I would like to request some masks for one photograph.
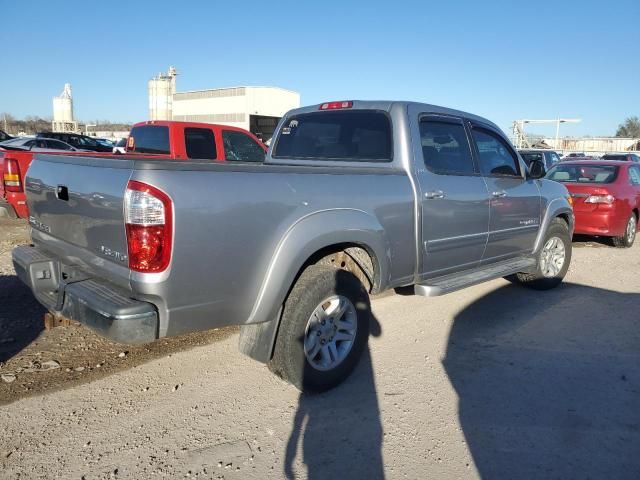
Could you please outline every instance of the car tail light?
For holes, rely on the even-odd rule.
[[[336,101],[334,102],[329,102],[321,104],[319,108],[321,110],[328,110],[341,109],[352,108],[354,102],[350,101]]]
[[[129,264],[131,270],[146,273],[162,272],[168,267],[171,260],[173,220],[173,205],[169,196],[155,187],[136,181],[129,181],[125,194],[124,208]]]
[[[585,199],[585,203],[596,204],[613,204],[615,200],[615,199],[612,195],[608,194],[606,195],[591,195]]]
[[[4,162],[4,166],[3,179],[4,189],[9,192],[22,192],[23,188],[21,180],[19,164],[16,159],[9,158],[5,158]]]

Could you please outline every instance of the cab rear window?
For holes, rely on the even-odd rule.
[[[160,154],[170,154],[169,134],[169,130],[167,126],[151,125],[146,125],[133,128],[129,136],[134,140],[129,140],[129,144],[132,150],[139,153]]]
[[[273,154],[273,158],[294,159],[356,161],[390,161],[392,157],[391,125],[387,115],[382,111],[353,110],[351,111],[329,112],[325,111],[301,114],[288,117],[280,130]]]

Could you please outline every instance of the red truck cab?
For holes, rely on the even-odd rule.
[[[203,123],[171,121],[149,121],[137,123],[133,126],[129,136],[126,148],[126,154],[139,154],[147,156],[157,155],[163,157],[178,160],[198,159],[202,160],[260,162],[264,161],[267,148],[258,138],[246,130],[235,127]]]

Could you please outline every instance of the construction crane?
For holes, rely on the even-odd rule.
[[[525,132],[524,128],[525,124],[556,124],[556,136],[555,149],[559,148],[559,131],[561,123],[578,123],[582,121],[581,119],[576,119],[558,118],[556,119],[547,120],[533,119],[522,119],[513,121],[513,132],[517,149],[518,148],[531,148],[531,144]]]

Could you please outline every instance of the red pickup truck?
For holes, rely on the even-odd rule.
[[[203,123],[168,121],[148,121],[135,124],[130,133],[126,148],[126,156],[153,158],[157,155],[165,159],[169,158],[177,160],[200,159],[223,161],[260,162],[264,161],[267,148],[257,137],[243,129],[227,126]],[[0,186],[0,217],[23,218],[29,216],[24,189],[24,179],[35,152],[24,150],[4,149],[0,148],[0,171],[2,175]],[[86,156],[86,152],[51,151],[45,153],[70,155],[79,154]],[[111,153],[103,153],[91,152],[91,156],[111,156]]]
[[[268,148],[258,138],[244,129],[227,126],[203,123],[168,121],[148,121],[135,124],[130,133],[126,148],[127,154],[160,155],[164,160],[168,156],[173,159],[183,160],[190,159],[207,159],[221,161],[263,162]]]

